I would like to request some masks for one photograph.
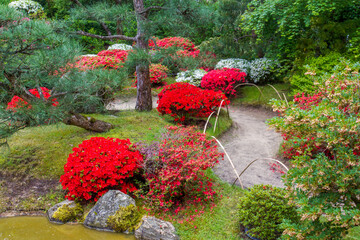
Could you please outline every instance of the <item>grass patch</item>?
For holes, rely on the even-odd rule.
[[[239,240],[241,235],[239,227],[239,221],[237,215],[237,206],[239,197],[243,196],[243,191],[237,186],[233,186],[220,180],[212,171],[208,171],[207,176],[215,180],[217,186],[216,191],[223,196],[216,202],[216,206],[210,207],[200,216],[189,222],[180,223],[173,223],[177,230],[177,233],[181,239],[185,239],[208,240],[206,239],[219,240],[223,239],[230,240],[235,239]]]
[[[243,86],[238,88],[238,96],[231,100],[232,104],[238,105],[257,106],[262,106],[270,109],[269,101],[274,98],[279,99],[279,97],[275,90],[271,86],[265,85],[263,86],[258,86],[262,92],[263,96],[260,93],[258,89],[254,86]],[[277,90],[283,99],[283,95],[284,93],[288,100],[291,100],[292,97],[290,93],[291,84],[282,83],[277,84],[272,84]]]
[[[116,127],[105,133],[98,133],[90,132],[74,126],[69,126],[62,123],[46,126],[26,128],[18,132],[8,139],[10,150],[3,147],[0,151],[0,168],[13,173],[24,173],[35,178],[41,178],[58,179],[63,173],[63,167],[69,154],[73,148],[78,146],[84,140],[93,137],[108,137],[121,138],[125,139],[129,138],[131,142],[155,140],[157,135],[161,132],[164,126],[173,124],[165,119],[159,116],[156,110],[148,112],[125,111],[110,115],[91,114],[92,117],[112,123]]]

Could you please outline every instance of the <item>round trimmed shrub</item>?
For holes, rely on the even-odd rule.
[[[229,100],[227,98],[223,93],[210,90],[205,90],[195,86],[188,83],[175,83],[165,87],[159,94],[158,105],[157,109],[162,115],[167,114],[174,118],[175,121],[183,122],[190,119],[195,118],[204,118],[209,116],[220,104],[223,99],[224,101],[222,106],[225,106],[229,104]]]
[[[231,58],[227,59],[223,59],[218,62],[215,67],[215,69],[230,68],[235,68],[239,69],[247,74],[249,73],[250,67],[250,62],[245,59],[235,58]]]
[[[114,49],[119,50],[131,50],[134,48],[130,45],[124,44],[114,44],[110,46],[109,46],[107,50],[116,50]]]
[[[272,81],[275,80],[277,68],[279,68],[279,65],[277,61],[265,58],[259,58],[252,61],[251,60],[250,67],[249,78],[251,82],[259,84],[267,83]]]
[[[63,189],[68,191],[66,198],[70,200],[97,200],[110,189],[116,189],[125,193],[135,191],[136,187],[128,180],[137,172],[140,163],[143,159],[140,153],[131,148],[131,144],[129,140],[125,140],[113,138],[95,137],[85,140],[70,154],[64,167],[64,173],[60,179]]]
[[[232,68],[225,68],[221,69],[213,70],[204,75],[201,82],[201,87],[206,89],[213,90],[219,90],[226,94],[227,96],[234,95],[235,95],[236,92],[234,88],[238,83],[242,83],[245,82],[246,73],[242,72],[240,69]]]
[[[195,70],[191,70],[180,72],[177,75],[175,81],[178,82],[186,82],[192,84],[196,86],[200,86],[201,84],[202,77],[207,73],[205,70],[201,69],[197,69]]]
[[[247,229],[250,236],[265,240],[271,240],[279,238],[284,230],[280,225],[284,219],[291,219],[296,220],[298,217],[294,205],[288,205],[285,195],[286,195],[286,190],[269,185],[255,185],[246,192],[245,192],[244,196],[239,199],[238,210],[239,208],[239,220],[241,225]]]
[[[9,3],[8,6],[11,8],[13,8],[20,11],[22,10],[28,13],[29,14],[33,13],[37,13],[38,11],[42,11],[44,10],[42,6],[37,2],[30,0],[17,0],[19,1],[14,1]]]

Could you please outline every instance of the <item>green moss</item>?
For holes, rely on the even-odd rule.
[[[126,207],[120,207],[118,211],[113,215],[108,218],[107,223],[109,227],[110,227],[117,232],[124,232],[127,230],[130,232],[134,231],[138,226],[140,222],[142,216],[138,210],[137,207],[132,204]]]
[[[53,218],[65,223],[66,222],[73,221],[77,219],[77,218],[81,218],[81,217],[83,213],[83,209],[80,204],[76,203],[74,207],[70,206],[73,204],[65,204],[57,209],[57,211],[53,214]]]

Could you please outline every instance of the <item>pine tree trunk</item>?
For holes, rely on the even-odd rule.
[[[99,132],[106,132],[113,128],[112,124],[99,120],[89,117],[85,117],[80,114],[74,114],[69,117],[64,119],[63,122],[68,125],[73,125],[90,131]]]
[[[152,110],[152,105],[151,86],[149,68],[149,64],[140,64],[136,66],[137,82],[137,100],[136,104],[135,109],[139,111],[148,111]],[[146,50],[148,47],[148,42],[146,41],[144,33],[141,25],[141,21],[145,20],[144,5],[143,0],[133,0],[135,10],[137,18],[137,47]]]

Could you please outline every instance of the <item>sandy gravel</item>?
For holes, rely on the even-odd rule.
[[[282,140],[281,135],[269,129],[265,123],[266,119],[273,117],[275,114],[269,111],[263,109],[246,107],[232,106],[230,108],[230,115],[233,121],[233,127],[219,139],[223,145],[232,160],[237,171],[240,173],[252,160],[264,158],[275,158]],[[269,184],[280,187],[284,187],[280,173],[271,171],[268,160],[259,160],[250,166],[241,177],[243,185],[247,188],[252,186],[255,184]],[[224,181],[231,183],[237,178],[227,158],[225,158],[214,170],[217,175]],[[240,185],[237,180],[237,185]]]

